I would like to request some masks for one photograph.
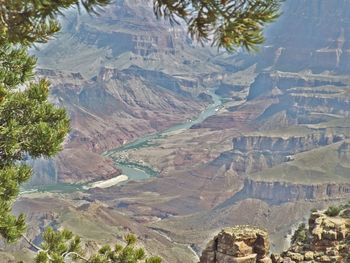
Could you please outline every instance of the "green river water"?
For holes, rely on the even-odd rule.
[[[167,129],[157,133],[144,136],[130,143],[124,145],[118,148],[105,152],[104,155],[113,158],[114,153],[122,152],[127,150],[144,148],[148,146],[153,144],[152,140],[163,138],[170,135],[172,133],[181,130],[185,130],[196,124],[203,122],[206,118],[215,114],[223,104],[221,97],[215,94],[215,90],[209,90],[208,92],[212,97],[213,103],[211,104],[196,117],[183,123],[175,125]],[[129,180],[142,180],[147,179],[154,176],[157,176],[157,172],[151,168],[134,163],[128,162],[122,162],[114,159],[116,166],[121,169],[123,173],[129,177]]]
[[[116,153],[132,149],[140,149],[152,145],[152,140],[165,137],[176,131],[188,129],[193,125],[198,124],[205,120],[208,117],[213,115],[222,107],[223,101],[221,97],[215,94],[215,89],[210,90],[208,90],[208,94],[212,96],[213,103],[211,104],[196,117],[184,123],[178,124],[172,127],[157,133],[144,136],[132,142],[126,144],[118,148],[103,153],[103,155],[113,159],[117,167],[121,169],[123,174],[128,176],[129,180],[144,180],[159,174],[151,168],[136,163],[121,161],[112,157]],[[89,184],[65,184],[59,183],[57,184],[40,186],[33,189],[23,189],[22,194],[33,192],[61,192],[68,193],[66,192],[84,191]]]

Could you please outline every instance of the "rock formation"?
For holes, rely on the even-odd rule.
[[[249,226],[239,226],[224,229],[211,241],[203,252],[199,263],[265,263],[269,262],[276,263],[294,263],[313,262],[317,263],[336,262],[343,263],[350,262],[350,204],[342,206],[336,207],[331,207],[325,211],[313,212],[310,217],[308,223],[308,230],[301,225],[292,237],[292,243],[290,248],[280,254],[273,252],[270,256],[269,247],[268,234],[263,230]]]
[[[346,14],[350,6],[350,3],[346,0],[323,1],[317,0],[288,0],[284,2],[283,11],[283,15],[266,31],[267,40],[261,52],[257,57],[249,58],[244,58],[246,62],[254,63],[258,62],[258,68],[265,68],[296,72],[307,69],[310,69],[315,72],[330,71],[341,73],[350,73],[349,54],[349,28],[347,25],[349,22],[349,18]]]
[[[209,243],[206,249],[204,250],[200,259],[200,263],[227,263],[231,262],[252,263],[256,262],[263,263],[271,262],[268,257],[269,249],[269,241],[267,232],[258,228],[247,226],[237,226],[232,228],[227,228],[223,230],[211,241]]]

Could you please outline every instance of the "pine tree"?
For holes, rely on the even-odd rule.
[[[108,245],[103,246],[97,253],[89,257],[84,256],[84,252],[81,246],[81,241],[79,237],[74,235],[71,231],[65,230],[59,231],[55,231],[51,228],[48,228],[43,235],[43,241],[40,247],[33,245],[39,251],[34,261],[37,263],[61,263],[68,262],[68,260],[73,260],[73,262],[102,263],[137,263],[141,262],[150,263],[161,263],[162,261],[160,257],[156,256],[146,257],[144,249],[135,247],[137,240],[136,236],[132,234],[128,234],[124,236],[125,245],[120,244],[116,244],[113,249]]]
[[[188,30],[192,38],[197,39],[200,43],[210,42],[214,46],[221,47],[231,52],[235,51],[238,47],[242,47],[249,51],[253,51],[257,50],[257,45],[264,43],[263,29],[265,25],[272,22],[278,18],[280,11],[280,7],[282,0],[193,0],[189,1],[181,0],[154,0],[154,8],[155,14],[159,17],[164,17],[168,19],[173,23],[177,23],[179,18],[187,22]]]
[[[31,177],[32,172],[30,167],[25,162],[29,156],[33,158],[48,157],[54,156],[60,150],[65,137],[69,130],[69,119],[65,110],[57,107],[48,101],[49,83],[46,79],[34,80],[34,71],[36,63],[36,58],[28,54],[28,47],[37,42],[45,42],[60,28],[56,17],[62,10],[78,4],[82,5],[90,12],[94,12],[95,8],[107,4],[109,0],[86,0],[81,2],[65,0],[52,1],[42,0],[0,0],[0,234],[7,242],[12,242],[18,239],[25,229],[25,218],[23,214],[17,217],[12,214],[12,205],[19,192],[20,185]]]

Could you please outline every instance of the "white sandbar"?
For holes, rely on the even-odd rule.
[[[95,182],[91,184],[89,188],[107,188],[116,185],[120,183],[128,180],[128,176],[124,175],[120,175],[118,176],[107,180],[99,181]]]

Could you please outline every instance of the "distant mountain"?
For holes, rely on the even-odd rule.
[[[343,74],[350,74],[350,30],[349,28],[350,18],[346,12],[350,7],[349,1],[345,0],[321,1],[317,0],[286,0],[283,5],[283,12],[280,18],[267,29],[266,34],[266,41],[261,48],[260,52],[252,56],[246,55],[234,56],[242,68],[258,62],[258,69],[264,69],[296,72],[306,70],[311,70],[315,73],[320,73],[325,71]]]

